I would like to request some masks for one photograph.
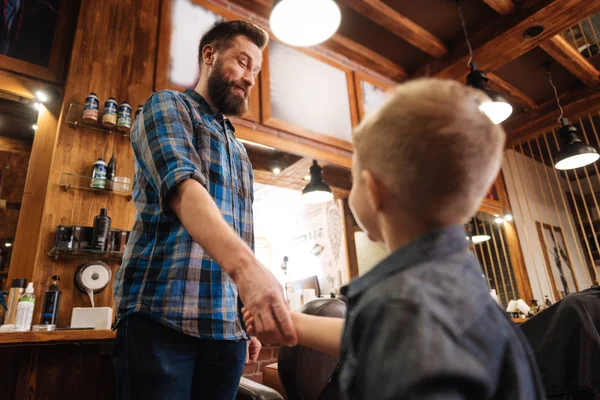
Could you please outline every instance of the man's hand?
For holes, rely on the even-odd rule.
[[[280,343],[287,346],[293,346],[297,345],[298,340],[295,328],[292,322],[289,307],[284,297],[282,288],[272,273],[257,262],[255,265],[240,269],[240,273],[234,279],[237,285],[239,294],[245,307],[253,315],[253,330],[264,342],[275,343]]]
[[[254,336],[248,341],[247,342],[246,365],[252,364],[257,361],[262,345],[260,341],[259,341],[257,337]]]

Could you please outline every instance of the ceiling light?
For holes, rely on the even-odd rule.
[[[330,187],[323,181],[321,168],[318,164],[316,160],[313,160],[313,164],[310,169],[310,181],[302,191],[302,197],[305,202],[313,204],[324,203],[333,200],[333,195]]]
[[[6,244],[5,242],[5,247],[11,247],[12,245],[12,243],[8,242]]]
[[[305,176],[304,179],[306,181],[310,181],[310,176],[311,178],[310,174],[309,174]]]
[[[40,111],[42,108],[42,104],[37,102],[33,104],[33,107],[38,111]]]
[[[38,128],[39,127],[35,124],[33,124],[32,127],[33,130],[37,130]]]
[[[470,72],[467,78],[466,84],[482,91],[491,99],[480,105],[480,110],[486,114],[494,124],[499,124],[506,120],[512,113],[513,109],[502,94],[491,90],[488,86],[488,79],[484,72],[479,70],[476,64],[473,60],[473,50],[469,39],[465,21],[460,0],[457,0],[457,7],[465,41],[468,48],[470,57],[467,63],[468,68],[470,68]]]
[[[272,169],[272,173],[276,175],[279,175],[281,173],[281,169],[277,167],[276,167]]]
[[[48,95],[45,93],[41,91],[37,91],[35,94],[37,99],[42,102],[42,103],[47,101],[48,99]]]
[[[513,221],[513,216],[510,214],[506,214],[504,217],[505,221],[509,222]]]
[[[488,86],[488,79],[485,73],[477,68],[476,63],[472,62],[470,67],[471,71],[467,77],[467,85],[480,90],[488,96],[489,100],[482,103],[479,108],[483,112],[491,119],[494,124],[499,124],[506,120],[512,113],[513,109],[502,94],[491,90]]]
[[[495,221],[497,224],[501,224],[504,220],[504,219],[500,217],[496,217],[495,220]]]
[[[567,118],[563,118],[564,112],[560,102],[557,89],[552,79],[551,69],[550,71],[551,62],[547,61],[542,64],[547,70],[549,82],[554,92],[555,97],[560,113],[558,121],[561,125],[558,134],[562,141],[561,149],[554,157],[555,168],[559,170],[567,170],[579,168],[596,162],[600,157],[597,150],[593,147],[582,141],[577,134],[577,128],[571,124]]]
[[[561,122],[562,126],[558,133],[561,138],[563,143],[560,150],[555,157],[555,168],[559,170],[567,170],[579,168],[596,162],[600,157],[597,150],[593,147],[581,141],[577,134],[577,128],[569,123],[570,122],[564,117]]]
[[[275,150],[275,148],[270,146],[265,145],[251,141],[244,139],[238,138],[237,140],[242,143],[257,147],[258,147],[270,150]]]
[[[528,28],[524,31],[523,36],[526,38],[533,38],[538,36],[543,32],[545,28],[543,26],[539,25],[535,25]]]
[[[323,42],[331,37],[338,30],[341,20],[341,12],[339,7],[334,0],[275,0],[270,19],[270,27],[276,37],[284,43],[294,46],[304,47],[316,45]]]
[[[482,243],[491,239],[492,238],[488,235],[475,235],[471,237],[471,240],[474,245]]]

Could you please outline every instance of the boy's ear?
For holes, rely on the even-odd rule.
[[[367,198],[370,204],[371,208],[376,211],[380,211],[382,208],[382,187],[381,185],[370,171],[366,170],[362,170],[361,174],[364,181],[367,192]]]

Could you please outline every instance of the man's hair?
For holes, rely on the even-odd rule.
[[[505,132],[499,125],[495,125],[479,108],[483,101],[489,100],[483,93],[454,81],[435,79],[419,79],[399,86],[393,90],[384,105],[364,120],[356,130],[353,137],[358,169],[367,169],[392,193],[400,207],[421,220],[441,225],[463,223],[474,213],[499,172],[506,138]]]
[[[202,36],[199,46],[199,52],[198,57],[200,65],[202,65],[202,50],[205,46],[210,44],[218,51],[226,50],[234,38],[240,35],[247,37],[250,40],[262,51],[267,45],[270,37],[266,31],[254,24],[246,21],[238,20],[232,21],[218,22],[207,32]]]

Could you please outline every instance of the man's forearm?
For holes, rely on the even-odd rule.
[[[298,344],[307,347],[336,356],[340,355],[341,340],[344,323],[344,319],[339,318],[323,317],[309,315],[297,312],[293,312],[292,317],[298,336]]]
[[[254,262],[254,256],[251,250],[238,236],[225,220],[213,199],[205,188],[195,180],[189,179],[179,184],[170,201],[170,206],[194,241],[198,243],[219,266],[235,281],[241,266]]]

